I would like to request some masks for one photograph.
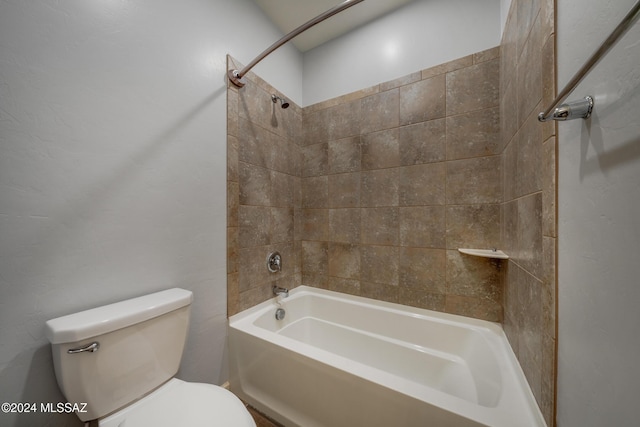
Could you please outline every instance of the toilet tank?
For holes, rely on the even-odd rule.
[[[73,404],[86,403],[85,412],[77,412],[78,417],[83,421],[99,418],[115,411],[142,397],[174,376],[179,367],[187,335],[192,292],[183,289],[175,288],[53,319],[46,322],[46,335],[52,345],[53,359],[57,382],[67,401]]]

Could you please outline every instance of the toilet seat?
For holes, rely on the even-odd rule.
[[[99,427],[142,427],[209,426],[255,427],[255,422],[241,401],[229,391],[221,387],[210,384],[186,382],[172,377],[172,379],[148,395],[132,404],[98,421]]]

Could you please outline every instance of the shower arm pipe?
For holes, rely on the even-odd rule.
[[[274,43],[243,68],[240,71],[236,70],[229,70],[227,73],[230,81],[239,87],[243,87],[246,84],[240,80],[256,65],[263,59],[278,48],[303,32],[332,16],[365,0],[347,0],[343,2],[310,20],[292,31]]]
[[[640,14],[640,0],[632,8],[619,24],[607,38],[591,56],[566,85],[562,91],[557,96],[549,107],[543,112],[539,112],[538,119],[541,123],[554,119],[554,110],[562,108],[564,106],[559,106],[570,94],[575,88],[579,84],[595,65],[633,24]],[[591,103],[594,101],[588,96],[586,99],[591,99]]]

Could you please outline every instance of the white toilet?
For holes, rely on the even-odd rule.
[[[100,427],[140,427],[145,426],[162,427],[189,426],[256,427],[253,419],[241,401],[229,391],[211,384],[191,383],[173,378],[179,367],[187,335],[192,292],[176,288],[46,321],[46,334],[52,345],[54,367],[59,386],[69,403],[78,404],[76,413],[82,421],[96,420]]]

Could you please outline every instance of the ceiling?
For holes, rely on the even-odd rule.
[[[358,27],[408,3],[414,0],[365,0],[322,22],[294,38],[291,42],[302,52],[309,50]],[[272,22],[285,34],[289,32],[324,12],[341,3],[341,0],[254,0]]]

